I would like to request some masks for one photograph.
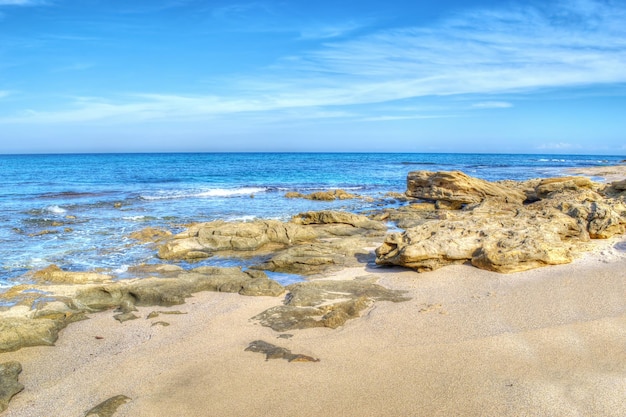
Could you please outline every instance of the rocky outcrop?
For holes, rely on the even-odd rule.
[[[556,178],[550,178],[542,179],[535,188],[538,198],[543,199],[547,198],[553,193],[568,191],[579,191],[582,189],[590,190],[593,188],[593,184],[591,180],[585,177],[560,177]]]
[[[261,324],[279,332],[290,330],[317,327],[323,327],[336,328],[343,325],[347,320],[358,317],[360,312],[376,301],[385,301],[400,302],[409,300],[402,291],[389,290],[367,279],[353,281],[321,280],[293,284],[287,287],[289,291],[285,300],[284,305],[271,308],[253,318],[259,320]]]
[[[130,238],[138,241],[141,243],[156,243],[161,242],[171,237],[172,233],[169,231],[150,227],[137,231],[134,232],[129,235]]]
[[[18,382],[18,377],[22,370],[21,363],[14,361],[9,361],[11,362],[0,363],[0,413],[7,409],[9,402],[13,396],[23,390],[24,386]]]
[[[318,228],[320,237],[324,237],[328,235],[333,236],[368,235],[379,235],[387,229],[385,225],[377,221],[371,220],[363,215],[340,211],[311,211],[292,216],[291,223],[302,225],[331,225],[331,227],[322,228]],[[350,226],[348,228],[340,226]]]
[[[479,203],[488,198],[514,204],[522,204],[526,198],[525,194],[516,190],[483,180],[471,177],[459,171],[445,172],[415,171],[408,174],[406,196],[427,200],[435,201],[445,208],[458,209],[465,205]]]
[[[300,245],[290,247],[277,253],[261,264],[255,266],[252,268],[279,272],[306,275],[311,275],[365,263],[370,256],[370,251],[364,248],[372,244],[359,236],[347,238]]]
[[[289,223],[272,220],[264,221],[244,222],[225,222],[221,221],[198,224],[191,227],[186,231],[177,235],[170,241],[159,248],[158,256],[162,259],[184,259],[205,258],[211,256],[214,252],[226,251],[249,252],[265,250],[267,252],[290,245],[313,240],[318,236],[312,229]]]
[[[350,213],[331,211],[301,213],[288,222],[270,220],[247,222],[213,222],[194,225],[159,248],[158,256],[162,259],[186,259],[190,260],[209,257],[215,254],[230,254],[235,253],[239,256],[253,256],[271,253],[296,245],[315,242],[317,239],[359,235],[370,236],[375,235],[382,236],[387,227],[380,223],[369,219],[364,216]]]
[[[409,178],[418,179],[412,193],[430,199],[443,198],[446,207],[464,207],[458,210],[431,210],[424,212],[407,208],[402,218],[407,228],[405,232],[388,235],[383,244],[376,251],[376,262],[381,265],[399,265],[422,271],[429,271],[446,265],[469,262],[477,267],[498,272],[515,272],[543,266],[571,262],[588,239],[606,238],[626,232],[626,207],[623,201],[604,197],[594,190],[602,188],[586,178],[570,177],[529,181],[515,186],[502,181],[495,190],[486,181],[470,179],[458,173],[421,173],[409,173]],[[521,204],[522,198],[512,198],[507,189],[515,191],[514,196],[525,196],[526,204]],[[472,199],[482,201],[478,204],[469,204]]]
[[[321,191],[308,194],[304,194],[297,192],[289,192],[285,194],[285,198],[301,198],[310,200],[323,201],[343,200],[360,198],[360,196],[346,192],[345,190],[339,189],[335,189],[337,190]]]
[[[202,267],[191,271],[182,273],[174,278],[150,278],[120,281],[108,285],[92,286],[84,288],[79,288],[73,299],[74,304],[80,308],[92,310],[100,310],[113,307],[117,307],[125,303],[140,306],[169,306],[181,304],[194,293],[204,291],[228,292],[254,296],[278,296],[284,292],[284,288],[261,271],[243,271],[239,268],[224,268]]]
[[[118,308],[121,314],[116,318],[121,321],[132,319],[135,306],[168,306],[181,304],[194,293],[204,291],[230,292],[250,296],[279,296],[285,292],[285,288],[275,281],[268,278],[264,272],[255,270],[243,271],[239,268],[224,268],[202,267],[188,272],[184,271],[173,277],[134,279],[95,284],[87,283],[55,285],[23,286],[19,289],[29,294],[33,291],[46,292],[46,301],[38,301],[29,306],[24,303],[18,304],[0,314],[0,352],[14,351],[24,347],[41,345],[50,346],[57,340],[59,331],[72,322],[86,318],[85,313],[107,309]],[[18,289],[11,295],[14,300],[19,300]]]

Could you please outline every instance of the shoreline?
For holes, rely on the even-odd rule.
[[[115,416],[205,416],[299,415],[390,416],[394,415],[439,416],[461,414],[469,416],[560,415],[624,415],[626,407],[621,400],[626,385],[625,310],[626,278],[618,273],[626,268],[626,253],[615,248],[626,241],[622,238],[598,243],[595,250],[572,263],[511,274],[498,274],[459,264],[420,274],[409,270],[355,267],[323,279],[346,279],[373,274],[387,288],[409,291],[410,301],[401,303],[377,302],[358,318],[337,329],[318,328],[289,331],[291,339],[277,338],[280,334],[249,319],[282,300],[270,297],[246,297],[235,294],[204,292],[196,294],[185,304],[169,308],[139,307],[141,319],[123,323],[113,320],[111,311],[100,312],[63,330],[56,347],[36,347],[3,354],[3,360],[19,360],[25,368],[20,380],[27,388],[14,398],[3,416],[80,415],[108,398],[123,394],[132,400],[120,406]],[[312,364],[265,359],[261,354],[243,351],[253,340],[263,340],[321,360]],[[179,310],[188,314],[144,319],[152,310]],[[150,325],[163,318],[170,326]]]

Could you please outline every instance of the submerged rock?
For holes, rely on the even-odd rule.
[[[56,265],[52,264],[44,269],[35,272],[31,275],[35,280],[52,283],[65,284],[80,284],[109,281],[113,278],[109,275],[90,272],[81,272],[65,271]]]
[[[14,361],[9,361],[11,362],[0,363],[0,413],[6,410],[10,401],[14,395],[20,392],[24,389],[24,386],[18,382],[18,377],[22,370],[21,363]]]
[[[312,200],[323,201],[343,200],[360,198],[360,196],[346,192],[345,190],[339,189],[335,189],[337,190],[321,191],[308,194],[304,194],[297,192],[289,192],[285,194],[285,198],[300,198]]]
[[[291,330],[318,327],[336,328],[343,325],[347,320],[358,317],[360,312],[376,301],[385,301],[400,302],[409,300],[403,291],[390,290],[369,281],[353,281],[320,280],[293,284],[287,287],[289,292],[285,300],[284,305],[271,308],[256,316],[252,319],[259,320],[261,324],[279,332]]]

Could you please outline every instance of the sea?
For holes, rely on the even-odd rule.
[[[565,169],[616,164],[625,156],[390,153],[152,153],[148,154],[94,154],[0,155],[0,292],[26,280],[27,273],[53,264],[70,271],[104,271],[123,280],[130,265],[161,263],[153,246],[136,242],[128,235],[149,226],[180,233],[190,223],[218,220],[233,221],[249,221],[260,218],[285,220],[303,211],[331,209],[359,212],[380,208],[380,199],[387,192],[405,192],[407,172],[418,170],[458,170],[486,180],[512,179],[517,180],[564,175]],[[337,188],[367,197],[372,197],[374,201],[352,200],[326,202],[284,198],[285,193],[292,191],[307,193]],[[242,260],[213,257],[202,262],[219,266],[246,266]],[[301,277],[274,273],[273,277],[284,283],[298,281]],[[186,269],[199,265],[180,263]]]

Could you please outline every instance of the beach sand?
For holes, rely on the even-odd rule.
[[[578,175],[582,175],[591,177],[595,180],[600,179],[606,182],[610,182],[623,180],[626,176],[626,163],[621,165],[605,166],[594,167],[578,168],[573,168],[568,170],[568,173]]]
[[[515,274],[496,274],[465,265],[448,267],[422,274],[399,268],[351,268],[328,278],[333,279],[373,274],[388,288],[406,290],[412,299],[403,303],[377,302],[360,317],[337,329],[320,328],[290,331],[291,339],[278,338],[278,333],[249,319],[283,299],[220,293],[198,293],[182,306],[139,308],[141,319],[120,323],[112,319],[113,311],[98,313],[63,330],[56,346],[31,348],[1,355],[3,361],[14,359],[22,362],[24,391],[15,396],[4,416],[84,416],[92,407],[113,396],[124,395],[132,400],[119,407],[115,416],[523,416],[626,416],[626,239],[599,242],[597,249],[571,264],[543,268]],[[317,358],[320,362],[289,362],[279,359],[266,360],[263,354],[244,351],[250,342],[260,339]],[[188,314],[145,317],[153,310],[177,310]],[[170,326],[151,325],[158,321],[168,322]]]

